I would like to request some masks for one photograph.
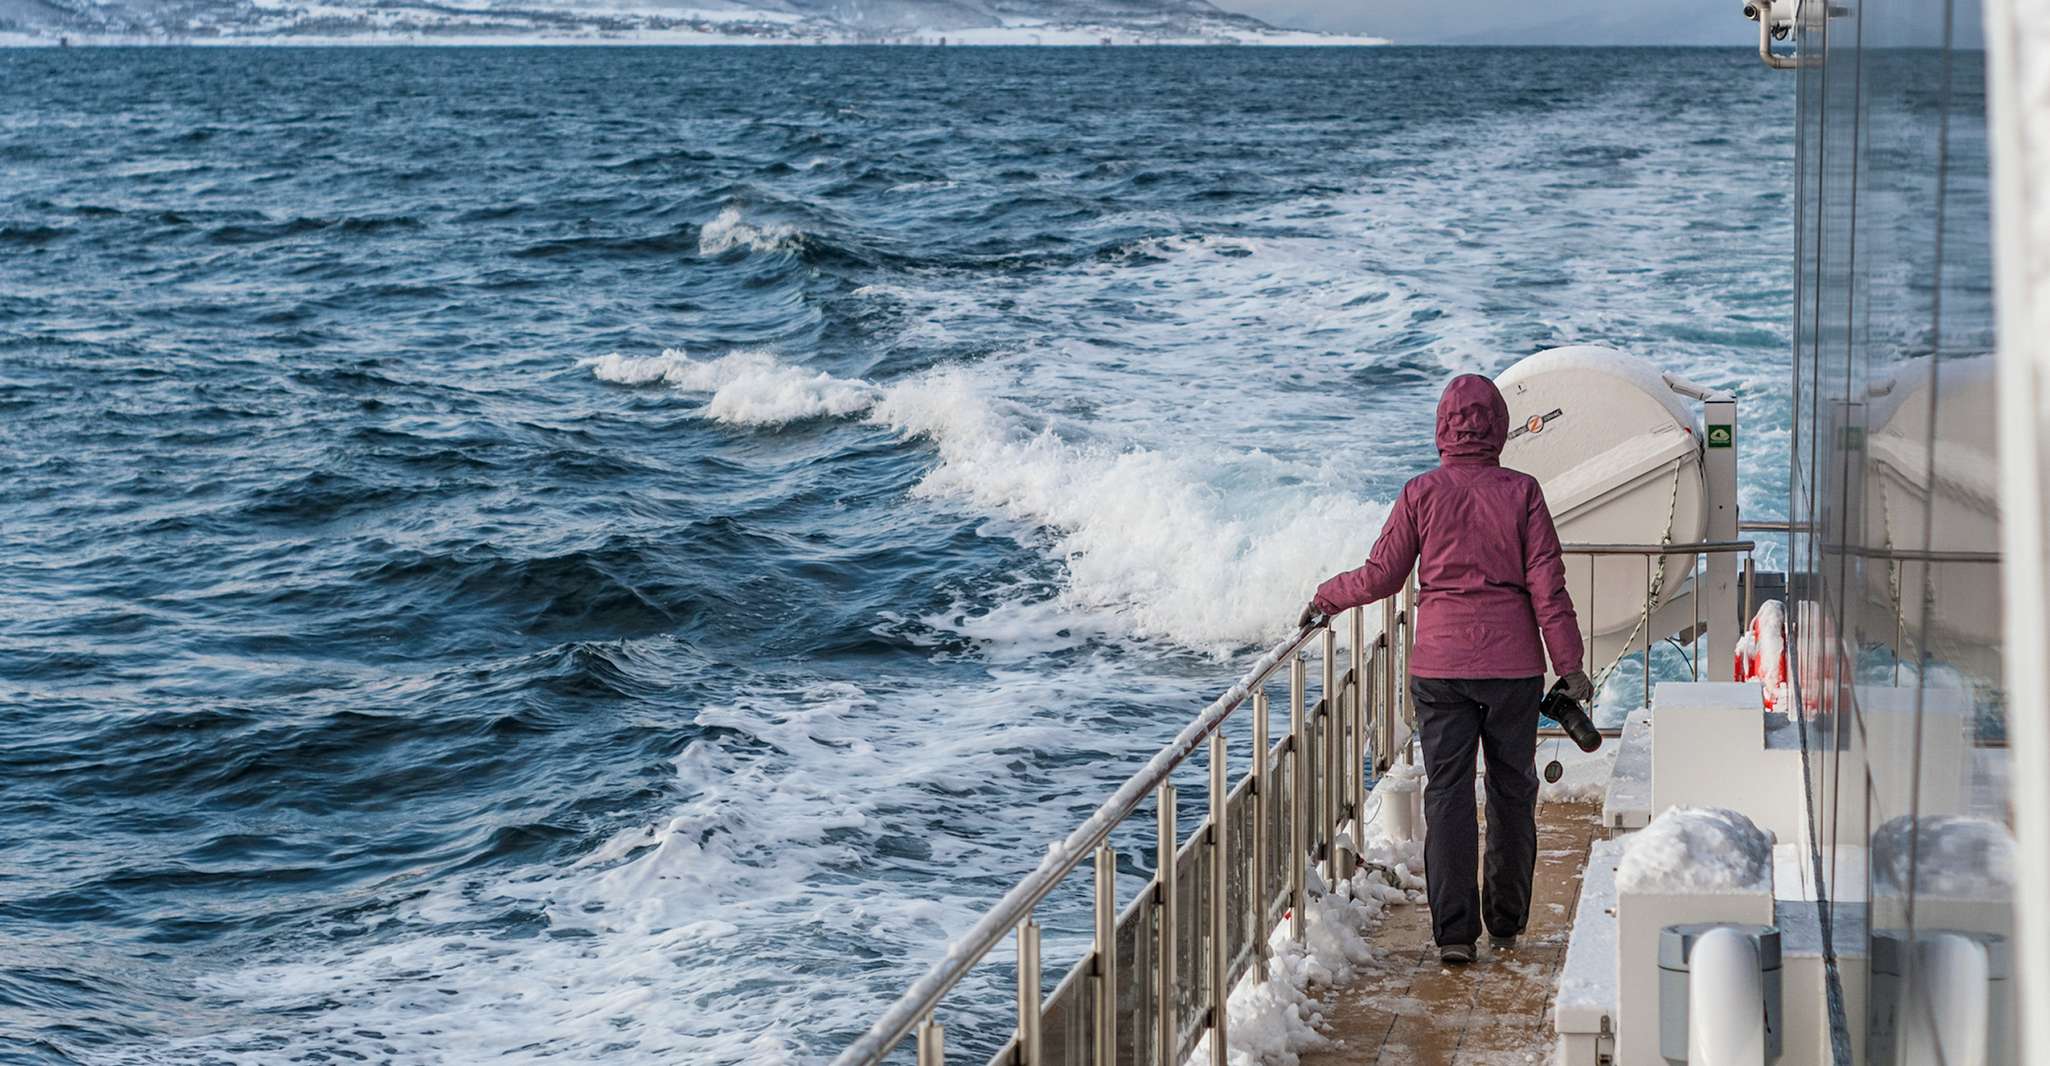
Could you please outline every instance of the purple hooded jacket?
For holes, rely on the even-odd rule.
[[[1397,594],[1414,566],[1419,582],[1418,621],[1410,674],[1434,678],[1517,678],[1543,675],[1547,648],[1556,675],[1582,669],[1583,646],[1566,582],[1559,540],[1539,484],[1530,476],[1498,465],[1509,427],[1508,405],[1489,378],[1468,374],[1450,381],[1437,408],[1436,442],[1442,465],[1408,482],[1398,496],[1365,565],[1326,580],[1316,591],[1315,607],[1329,615]]]

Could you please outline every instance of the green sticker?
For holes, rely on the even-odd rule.
[[[1707,429],[1707,446],[1711,448],[1728,448],[1733,446],[1734,440],[1734,430],[1732,425],[1710,425]]]

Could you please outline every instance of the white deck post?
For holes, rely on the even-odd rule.
[[[1716,391],[1704,403],[1705,426],[1704,471],[1707,494],[1707,540],[1728,542],[1739,538],[1739,521],[1737,493],[1737,403],[1733,395]],[[1704,653],[1709,665],[1703,679],[1711,681],[1733,681],[1733,656],[1737,631],[1750,620],[1739,618],[1737,575],[1741,561],[1735,552],[1707,553],[1703,578],[1697,586],[1697,605],[1706,597],[1699,614],[1708,630]]]

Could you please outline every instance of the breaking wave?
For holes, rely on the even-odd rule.
[[[862,413],[872,406],[880,392],[873,386],[791,366],[762,351],[744,350],[714,360],[696,361],[679,349],[669,349],[655,357],[636,357],[611,354],[586,362],[601,381],[636,386],[663,383],[685,392],[710,394],[702,412],[709,419],[734,425],[773,426],[810,418],[847,416]]]
[[[699,413],[711,421],[740,426],[772,426],[805,418],[861,416],[868,423],[933,443],[940,460],[913,489],[918,498],[965,503],[977,511],[1039,528],[1068,575],[1063,600],[1075,610],[1116,612],[1138,637],[1162,637],[1218,654],[1280,634],[1321,576],[1354,563],[1386,513],[1387,504],[1303,483],[1302,471],[1258,451],[1239,452],[1207,447],[1180,451],[1068,441],[1019,403],[1001,397],[989,371],[965,366],[944,366],[886,386],[807,371],[750,350],[703,362],[671,349],[656,357],[607,356],[586,362],[600,380],[629,385],[666,385],[686,394],[710,394]]]
[[[737,248],[761,253],[796,249],[804,238],[801,230],[787,224],[775,223],[757,225],[745,221],[738,206],[728,205],[711,221],[704,225],[699,234],[699,251],[704,256],[716,256]]]

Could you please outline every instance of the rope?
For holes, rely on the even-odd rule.
[[[1665,556],[1661,554],[1659,567],[1648,587],[1643,609],[1636,623],[1621,645],[1615,658],[1592,678],[1592,683],[1598,694],[1609,676],[1628,655],[1639,634],[1650,625],[1652,611],[1662,595],[1667,569]],[[1671,543],[1677,514],[1677,502],[1682,483],[1683,462],[1676,459],[1667,524],[1658,544],[1663,548]],[[1590,569],[1596,565],[1599,557],[1589,556]],[[1590,612],[1596,608],[1589,604]]]

